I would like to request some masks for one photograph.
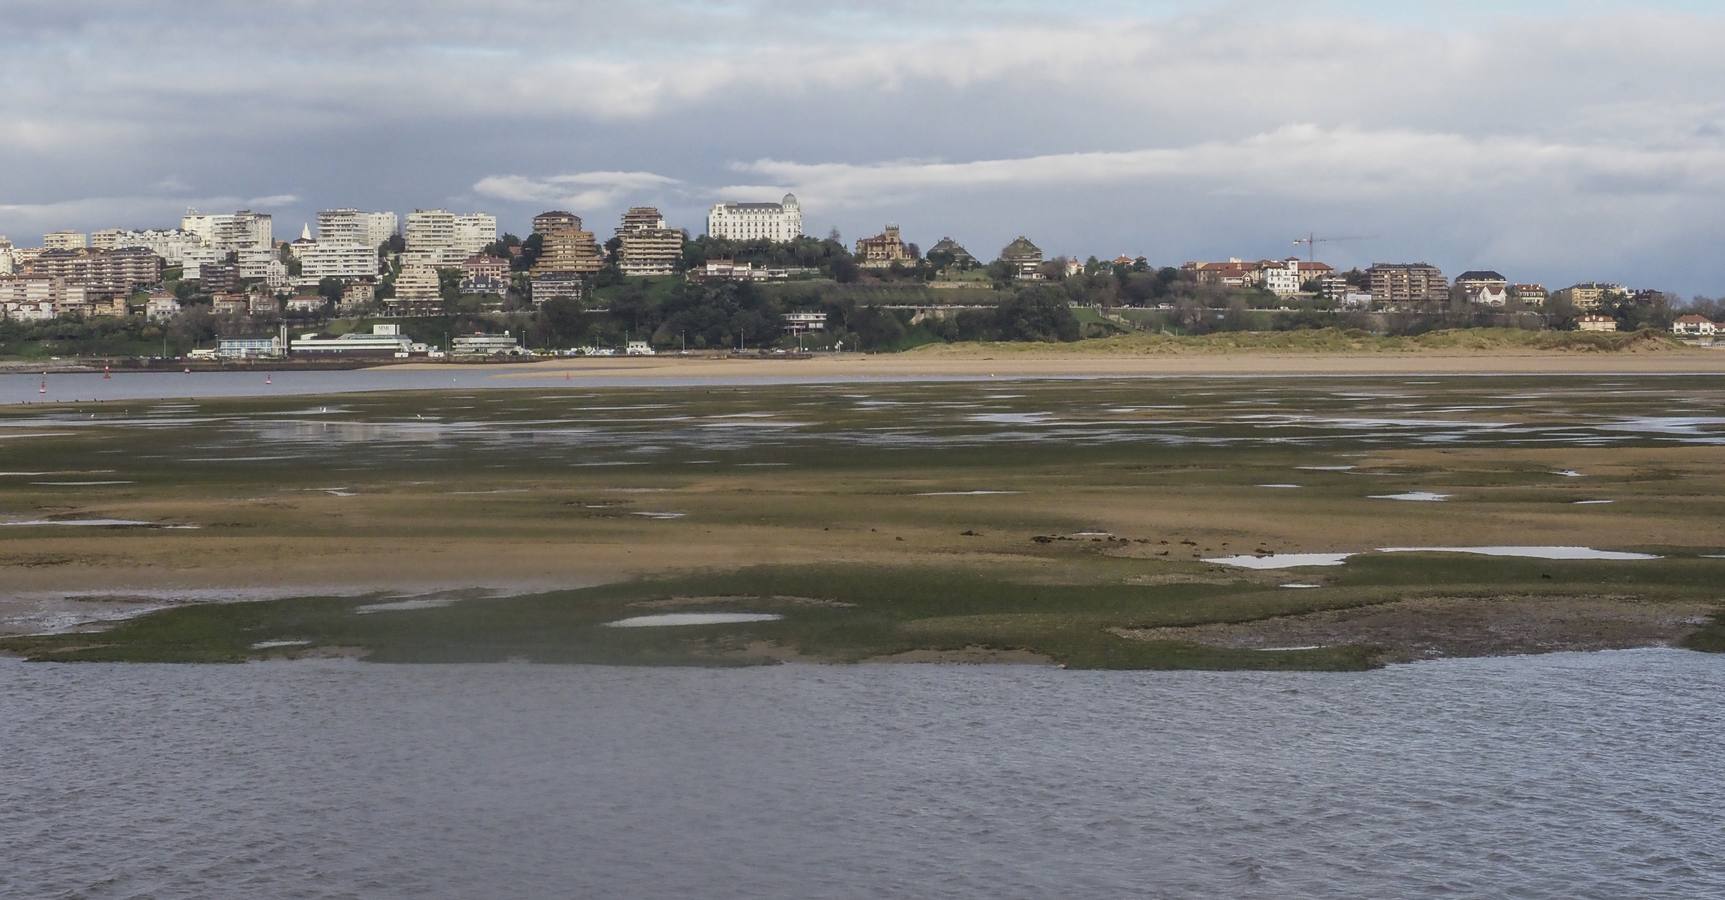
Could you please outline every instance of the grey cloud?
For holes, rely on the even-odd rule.
[[[712,199],[799,191],[813,225],[871,232],[886,218],[990,246],[1024,230],[1067,252],[1152,252],[1159,261],[1209,253],[1262,254],[1308,226],[1399,235],[1370,250],[1561,276],[1664,280],[1683,290],[1725,291],[1725,262],[1667,251],[1719,230],[1720,144],[1706,124],[1724,121],[1725,22],[1716,17],[1637,13],[1481,19],[1465,31],[1362,16],[1280,15],[1269,3],[1178,4],[1185,12],[1154,16],[1125,0],[1072,10],[1049,3],[876,4],[865,11],[773,0],[664,4],[296,0],[270,4],[215,2],[188,16],[142,0],[71,6],[59,0],[11,0],[0,40],[0,115],[11,129],[0,145],[0,232],[103,225],[184,204],[188,196],[271,199],[288,222],[333,204],[391,208],[480,203],[520,230],[540,205],[570,205],[591,218],[652,201],[694,229]],[[1632,246],[1635,258],[1601,260],[1588,246]]]

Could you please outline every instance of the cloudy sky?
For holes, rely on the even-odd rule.
[[[3,0],[0,16],[0,233],[33,245],[47,229],[173,225],[184,208],[270,210],[284,238],[323,207],[485,209],[518,234],[537,210],[568,207],[607,231],[626,205],[657,204],[674,224],[700,233],[710,203],[800,195],[812,234],[836,228],[849,240],[894,221],[925,248],[947,234],[985,258],[1022,232],[1051,254],[1144,255],[1157,262],[1288,255],[1300,233],[1354,237],[1321,250],[1335,264],[1429,260],[1452,274],[1475,267],[1556,285],[1594,279],[1725,295],[1725,5],[1716,0],[1371,2],[906,0],[824,5],[782,0],[591,2],[587,0],[282,0],[238,2]]]

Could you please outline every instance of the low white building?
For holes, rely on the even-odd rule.
[[[290,342],[291,353],[298,356],[325,355],[394,357],[427,353],[429,349],[426,345],[414,343],[408,336],[401,334],[397,324],[383,323],[374,325],[371,333],[356,332],[337,336],[329,336],[316,333],[305,333]]]
[[[1687,314],[1676,318],[1671,327],[1672,333],[1679,336],[1702,337],[1711,337],[1718,333],[1721,326],[1704,316],[1696,314]]]
[[[782,318],[785,330],[793,334],[814,331],[825,331],[828,317],[826,312],[791,312],[783,314]]]
[[[454,357],[480,357],[525,355],[529,352],[520,346],[518,340],[507,331],[501,334],[472,334],[455,336],[451,341],[450,355]]]
[[[181,302],[175,297],[171,295],[153,295],[147,300],[145,309],[146,317],[149,321],[159,322],[168,320],[179,314],[182,307]]]

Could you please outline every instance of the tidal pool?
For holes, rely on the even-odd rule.
[[[1258,570],[1273,570],[1293,568],[1337,566],[1343,565],[1354,553],[1295,553],[1290,554],[1246,555],[1205,559],[1204,562]]]
[[[1662,558],[1655,555],[1631,552],[1601,550],[1583,547],[1541,546],[1486,546],[1482,547],[1428,547],[1378,548],[1380,553],[1446,553],[1555,560],[1647,561]]]

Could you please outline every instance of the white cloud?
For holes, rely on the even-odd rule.
[[[1479,193],[1505,189],[1534,187],[1597,194],[1658,195],[1718,191],[1725,186],[1725,149],[1715,145],[1651,148],[1617,144],[1563,144],[1511,137],[1482,137],[1413,131],[1323,127],[1307,124],[1285,126],[1238,140],[1205,142],[1181,147],[1082,152],[960,162],[909,160],[869,163],[807,163],[768,159],[733,165],[734,170],[767,178],[773,184],[796,192],[811,206],[870,208],[956,192],[1047,187],[1162,186],[1174,181],[1217,191],[1272,193],[1295,197],[1380,199],[1438,192]]]
[[[292,205],[298,203],[300,199],[296,194],[275,194],[253,198],[245,201],[244,206],[250,209],[265,210]]]
[[[631,196],[647,193],[663,193],[677,188],[681,183],[676,179],[650,172],[630,171],[593,171],[538,177],[515,175],[496,175],[483,177],[473,185],[472,190],[477,196],[519,204],[537,203],[577,210],[611,206]]]

